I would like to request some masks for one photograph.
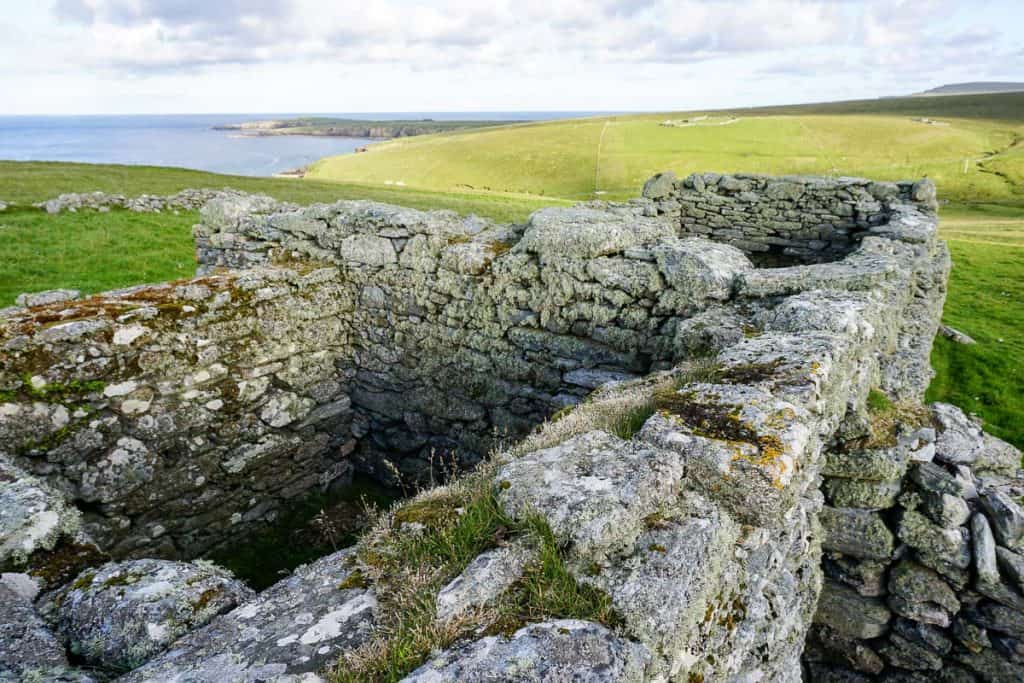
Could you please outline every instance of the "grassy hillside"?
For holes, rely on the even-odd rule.
[[[579,199],[632,196],[643,181],[654,173],[670,168],[680,174],[702,171],[861,175],[884,180],[928,176],[937,182],[945,199],[962,200],[1024,200],[1020,179],[1024,173],[1024,93],[891,99],[818,105],[715,111],[707,120],[692,120],[702,112],[633,115],[525,124],[391,141],[371,146],[367,154],[327,158],[312,166],[309,178],[426,189],[525,194]]]

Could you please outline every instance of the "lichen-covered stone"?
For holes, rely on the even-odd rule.
[[[484,552],[471,561],[461,574],[441,589],[436,599],[436,611],[438,622],[449,622],[470,610],[483,607],[499,597],[521,578],[528,563],[535,559],[536,551],[520,542]]]
[[[80,290],[62,289],[56,289],[38,292],[21,294],[16,297],[16,305],[27,307],[43,306],[56,303],[73,300],[80,296]]]
[[[1010,495],[999,487],[992,487],[982,493],[981,501],[993,530],[1001,545],[1013,550],[1024,550],[1024,508]]]
[[[333,662],[344,652],[365,642],[373,627],[377,606],[374,594],[365,588],[340,588],[353,569],[349,565],[351,551],[346,549],[298,569],[290,576],[233,610],[216,618],[204,627],[193,631],[173,643],[170,648],[141,667],[118,679],[119,683],[141,683],[158,680],[183,680],[208,683],[231,680],[246,683],[270,680],[287,680],[286,676],[312,673]]]
[[[572,557],[594,560],[613,550],[629,549],[644,529],[643,519],[656,511],[661,502],[678,490],[684,469],[677,454],[632,441],[625,441],[607,433],[595,431],[570,439],[557,446],[527,454],[504,465],[497,473],[494,480],[502,507],[514,518],[537,512],[548,522],[557,537],[568,544]]]
[[[636,212],[614,212],[591,208],[546,208],[532,214],[522,238],[515,249],[538,254],[541,258],[552,257],[576,259],[592,258],[621,252],[674,234],[671,227],[666,221],[643,216]]]
[[[675,671],[699,655],[691,639],[694,618],[715,610],[714,600],[721,593],[722,569],[727,562],[738,536],[738,528],[727,518],[708,507],[701,510],[706,514],[665,520],[642,535],[637,541],[635,552],[625,557],[578,573],[579,580],[596,586],[609,595],[616,610],[624,620],[627,633],[644,644],[653,652],[662,653],[669,661],[669,669]]]
[[[69,504],[62,495],[44,482],[7,463],[0,456],[0,571],[23,566],[33,553],[40,550],[52,550],[60,539],[74,536],[81,524],[81,516],[78,510]]]
[[[822,548],[854,557],[870,559],[886,560],[892,556],[895,542],[894,535],[877,512],[847,508],[834,508],[825,506],[821,512],[820,518],[824,533]]]
[[[852,589],[841,584],[826,581],[819,598],[817,611],[814,618],[815,623],[826,625],[845,638],[869,639],[884,635],[888,630],[891,613],[881,600],[862,596]]]
[[[34,610],[30,601],[5,585],[0,583],[0,681],[15,683],[19,682],[40,681],[59,683],[93,683],[93,679],[85,674],[70,667],[63,646]]]
[[[524,627],[508,637],[492,636],[432,657],[429,661],[404,679],[404,683],[460,683],[464,681],[509,681],[528,682],[555,681],[587,681],[595,683],[638,683],[647,679],[645,673],[651,657],[644,647],[615,635],[603,627],[589,622],[573,620],[557,620]]]
[[[45,597],[44,612],[72,653],[91,665],[115,671],[135,668],[165,649],[179,637],[205,624],[218,615],[230,610],[252,597],[253,593],[224,570],[208,563],[187,563],[145,559],[110,564],[83,572],[75,581]]]

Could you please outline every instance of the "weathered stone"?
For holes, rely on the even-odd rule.
[[[970,525],[971,531],[974,566],[979,587],[986,586],[998,586],[1001,582],[996,553],[996,543],[990,527],[984,515],[980,513],[976,513],[972,516]]]
[[[676,180],[675,174],[670,171],[657,174],[645,182],[642,191],[642,196],[649,199],[655,200],[662,199],[670,195],[674,191]]]
[[[982,680],[1000,683],[1009,683],[1024,680],[1024,664],[1018,664],[1007,660],[997,652],[993,650],[986,649],[976,653],[958,653],[954,655],[955,659],[980,675]]]
[[[673,343],[677,357],[702,357],[714,354],[744,339],[744,324],[742,319],[733,311],[712,309],[683,320],[677,325]]]
[[[509,637],[492,636],[433,657],[425,664],[404,679],[405,683],[458,683],[465,681],[588,681],[595,683],[631,683],[645,680],[645,670],[651,657],[644,647],[616,636],[605,628],[589,622],[572,620],[558,620],[524,627]]]
[[[956,594],[937,572],[912,561],[904,560],[893,567],[890,573],[889,584],[889,591],[894,595],[903,599],[909,603],[933,603],[947,612],[954,614],[960,609],[960,603]]]
[[[825,489],[830,503],[835,507],[848,508],[885,509],[893,506],[901,490],[901,483],[898,481],[878,482],[849,479],[830,478],[825,481]]]
[[[887,592],[886,583],[886,575],[888,567],[888,563],[884,561],[861,560],[853,557],[846,557],[838,553],[824,553],[822,560],[822,566],[826,576],[853,588],[862,595],[870,597],[884,596]]]
[[[668,286],[683,296],[679,303],[706,300],[728,300],[733,293],[739,275],[753,269],[751,262],[739,249],[698,238],[682,240],[673,238],[662,240],[652,247],[659,268]]]
[[[494,477],[501,504],[510,515],[518,518],[530,513],[538,513],[545,518],[558,538],[568,543],[572,557],[593,561],[614,550],[629,549],[644,529],[643,519],[656,511],[661,502],[678,490],[683,473],[683,464],[677,454],[632,441],[624,441],[599,430],[572,438],[557,446],[525,455],[504,465]]]
[[[204,563],[193,564],[159,560],[137,560],[105,565],[97,570],[87,569],[72,583],[45,597],[44,613],[55,623],[57,631],[72,653],[91,665],[115,671],[135,668],[165,649],[179,637],[252,597],[252,592],[223,569]]]
[[[943,659],[940,655],[921,645],[908,640],[897,633],[893,633],[888,637],[888,642],[879,648],[881,654],[888,661],[891,666],[911,670],[940,670],[943,666]]]
[[[871,481],[893,481],[902,479],[907,469],[908,456],[905,451],[898,449],[885,449],[881,450],[859,450],[838,452],[830,451],[826,457],[823,473],[828,476]]]
[[[640,440],[674,453],[687,468],[688,479],[708,492],[709,496],[725,505],[731,514],[742,520],[757,524],[780,518],[793,504],[798,491],[800,463],[812,456],[813,438],[804,419],[792,419],[805,414],[801,409],[766,392],[749,386],[718,384],[693,384],[668,397],[667,409],[648,419],[639,435]]]
[[[80,290],[60,289],[56,289],[41,292],[20,294],[16,298],[16,305],[28,307],[44,306],[48,305],[76,299],[80,296]]]
[[[287,680],[286,676],[314,672],[338,659],[339,655],[365,642],[374,625],[377,602],[372,592],[362,588],[338,588],[354,570],[349,565],[351,549],[327,556],[296,570],[293,574],[242,605],[175,641],[171,648],[120,679],[118,683],[141,683],[158,680],[233,681],[248,683],[269,680]]]
[[[859,558],[885,560],[892,556],[894,548],[894,536],[878,513],[870,511],[845,508],[834,508],[825,506],[821,511],[820,518],[824,533],[822,545],[824,549]]]
[[[976,342],[973,338],[957,329],[945,324],[939,326],[939,331],[941,335],[954,342],[959,344],[968,345],[976,344]]]
[[[952,642],[943,630],[931,625],[901,618],[895,621],[893,631],[908,641],[927,648],[933,652],[942,655],[948,654],[952,648]]]
[[[982,492],[981,501],[993,530],[1000,544],[1012,550],[1024,550],[1024,508],[1004,491],[998,488],[991,488]]]
[[[519,543],[483,552],[469,564],[458,577],[441,589],[436,600],[437,619],[442,622],[449,622],[470,610],[483,607],[499,597],[521,577],[528,563],[534,560],[536,555],[535,550]]]
[[[40,480],[7,463],[0,456],[0,570],[23,566],[31,554],[39,550],[52,550],[60,538],[74,536],[82,523],[79,511],[68,504],[62,495]]]
[[[809,632],[804,658],[807,662],[821,662],[838,664],[866,674],[875,675],[880,673],[886,665],[879,655],[867,645],[855,639],[844,638],[827,626],[818,624],[813,626]]]
[[[993,473],[1011,477],[1015,476],[1021,466],[1024,457],[1018,449],[1004,441],[985,433],[982,437],[982,448],[972,466],[973,470],[980,473]]]
[[[37,681],[79,683],[93,683],[92,678],[70,667],[63,647],[32,607],[31,601],[0,583],[0,681],[20,682]]]
[[[942,462],[956,464],[969,464],[975,462],[983,445],[981,427],[965,415],[960,409],[948,404],[935,403],[931,405],[933,416],[940,426],[939,434],[936,443],[936,459]]]
[[[618,213],[588,208],[546,208],[532,214],[522,238],[515,249],[535,253],[543,258],[550,257],[581,259],[620,253],[629,248],[651,243],[673,234],[671,227],[667,222],[642,216],[635,213]]]
[[[916,550],[922,563],[940,572],[966,570],[970,565],[971,557],[967,530],[961,527],[951,529],[938,526],[929,521],[926,517],[916,512],[908,510],[903,512],[898,533],[900,539]]]
[[[1015,583],[1019,590],[1024,591],[1024,556],[998,545],[995,549],[999,568],[1001,573],[1011,581]]]
[[[676,670],[685,664],[693,636],[689,615],[715,611],[714,598],[721,593],[720,574],[723,561],[735,545],[739,531],[734,524],[707,506],[702,515],[661,521],[638,539],[635,551],[627,557],[608,563],[597,571],[589,567],[577,573],[578,580],[594,585],[609,595],[616,610],[624,619],[626,632],[653,652],[666,654],[670,670]]]
[[[817,611],[814,618],[814,623],[826,625],[842,637],[863,640],[881,636],[888,632],[891,613],[881,600],[862,596],[852,589],[839,583],[826,581],[820,594]]]

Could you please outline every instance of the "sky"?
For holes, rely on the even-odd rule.
[[[852,99],[912,93],[953,81],[1024,80],[1024,2],[1017,0],[457,0],[445,3],[385,0],[0,0],[0,114],[59,114],[488,111],[662,111]]]

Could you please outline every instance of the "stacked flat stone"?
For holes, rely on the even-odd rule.
[[[820,516],[825,530],[823,565],[827,578],[804,656],[814,681],[896,680],[1017,681],[1024,679],[1024,575],[1022,494],[1024,490],[1020,451],[989,435],[954,406],[935,404],[932,408],[934,425],[904,432],[899,444],[889,449],[834,451],[827,458],[824,487],[829,503]]]
[[[146,194],[133,197],[123,195],[100,192],[82,193],[64,193],[55,198],[34,204],[38,208],[43,209],[50,214],[57,214],[65,211],[74,212],[81,210],[108,211],[112,208],[119,208],[140,213],[157,213],[165,211],[191,211],[199,209],[212,199],[228,196],[240,196],[245,194],[228,188],[222,190],[189,188],[172,195],[164,196]]]
[[[804,176],[770,176],[743,174],[694,173],[680,181],[668,173],[653,177],[644,187],[644,196],[657,202],[659,212],[679,221],[682,234],[701,235],[742,248],[759,264],[783,264],[831,261],[847,253],[865,234],[870,234],[888,223],[900,204],[913,201],[932,209],[936,207],[934,186],[928,181],[890,183],[858,178],[829,179]]]

